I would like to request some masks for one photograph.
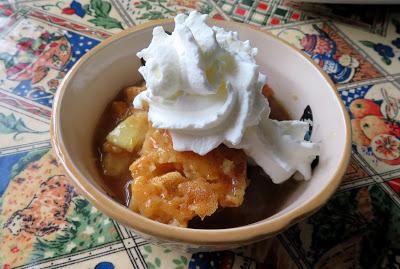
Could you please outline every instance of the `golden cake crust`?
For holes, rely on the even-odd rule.
[[[130,205],[131,209],[147,217],[160,222],[179,226],[186,227],[189,221],[196,216],[203,218],[212,214],[220,207],[237,207],[241,205],[247,185],[246,168],[246,156],[243,151],[229,148],[222,145],[202,157],[194,152],[178,152],[173,150],[171,138],[167,130],[157,129],[149,127],[140,153],[141,157],[134,161],[130,168],[133,179],[131,186],[132,195]]]

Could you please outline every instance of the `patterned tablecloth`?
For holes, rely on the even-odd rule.
[[[249,0],[210,1],[176,0],[22,0],[10,1],[0,0],[0,269],[19,268],[79,268],[83,269],[176,268],[399,268],[400,262],[400,13],[392,12],[393,8],[364,11],[365,7],[340,8],[332,6],[315,7],[276,0],[257,1]],[[240,21],[270,32],[302,49],[326,71],[334,82],[351,116],[353,132],[353,152],[350,165],[341,186],[326,206],[314,215],[276,237],[259,244],[231,251],[191,254],[179,253],[150,244],[101,213],[83,198],[75,194],[52,150],[49,140],[49,119],[54,95],[61,80],[76,61],[89,50],[108,37],[122,30],[149,20],[173,16],[178,12],[187,12],[196,9],[216,19]],[[353,20],[352,26],[337,21],[344,18]],[[330,17],[320,17],[321,10]]]

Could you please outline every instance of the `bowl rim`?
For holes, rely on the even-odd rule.
[[[341,156],[341,160],[326,187],[318,194],[305,201],[302,205],[293,209],[270,220],[262,220],[258,222],[234,228],[220,229],[195,229],[172,226],[154,221],[132,211],[123,205],[112,199],[106,194],[101,191],[84,176],[78,170],[63,142],[60,127],[60,109],[63,96],[68,88],[70,81],[78,71],[80,66],[99,51],[105,48],[111,43],[135,32],[153,27],[172,23],[174,19],[161,19],[147,22],[122,31],[106,39],[80,58],[71,69],[63,80],[54,98],[50,127],[50,133],[53,149],[68,175],[84,197],[108,216],[127,227],[142,233],[170,241],[204,246],[211,245],[224,245],[231,243],[244,244],[250,242],[255,242],[278,233],[314,212],[326,203],[338,187],[349,163],[351,151],[351,130],[349,116],[335,86],[327,74],[303,52],[291,44],[267,32],[237,22],[209,19],[207,21],[222,27],[232,25],[236,28],[245,28],[245,30],[255,31],[261,34],[266,35],[293,49],[302,57],[314,66],[317,72],[325,79],[334,95],[341,111],[341,117],[345,124],[345,147]]]

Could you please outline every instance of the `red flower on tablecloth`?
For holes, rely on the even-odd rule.
[[[3,267],[3,269],[10,269],[11,267],[11,265],[9,264],[4,264]]]
[[[293,20],[299,20],[300,16],[300,14],[298,13],[293,13],[291,17]]]
[[[22,50],[26,51],[30,49],[31,49],[31,47],[33,43],[33,39],[27,39],[29,40],[24,40],[17,43],[17,47]]]
[[[53,48],[58,46],[58,43],[56,42],[54,42],[50,44],[50,47]]]
[[[277,25],[281,23],[282,22],[278,19],[276,18],[274,18],[269,22],[273,25]]]
[[[19,248],[16,246],[15,246],[9,250],[13,253],[15,253],[19,252]]]
[[[222,20],[224,20],[223,16],[222,16],[219,14],[215,14],[213,17],[213,19]]]
[[[48,39],[51,37],[50,33],[46,31],[47,32],[43,32],[40,37],[47,40]]]
[[[71,15],[75,14],[75,10],[71,8],[67,7],[68,8],[63,8],[62,10],[62,14]]]
[[[68,7],[63,8],[62,11],[63,14],[70,15],[76,14],[78,16],[82,18],[86,15],[86,12],[81,3],[77,2],[78,1],[73,0]]]
[[[13,13],[13,12],[10,5],[6,4],[0,4],[0,16],[4,16],[8,17],[12,15]]]

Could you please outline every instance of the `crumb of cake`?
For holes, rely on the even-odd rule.
[[[140,157],[129,167],[134,181],[131,185],[132,197],[130,204],[130,208],[149,218],[164,223],[187,227],[188,222],[197,215],[201,218],[212,215],[218,207],[237,207],[241,205],[247,185],[246,168],[246,156],[241,150],[231,149],[222,145],[204,156],[199,155],[192,152],[178,152],[173,150],[171,138],[166,130],[150,128],[146,134]]]

